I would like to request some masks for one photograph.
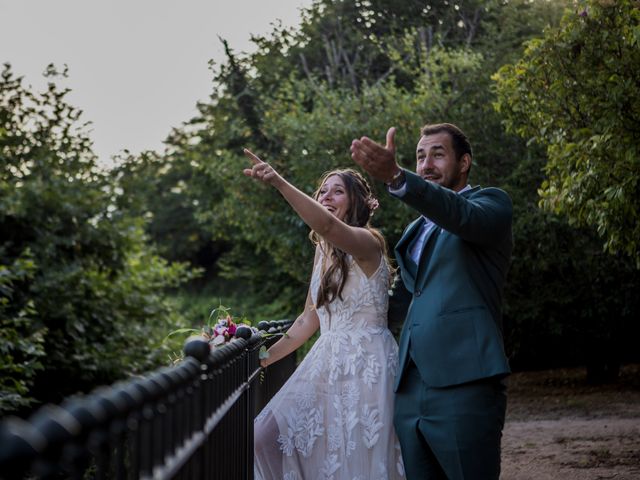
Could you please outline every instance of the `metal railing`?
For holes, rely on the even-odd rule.
[[[26,421],[12,416],[0,422],[0,478],[9,480],[29,478],[48,479],[70,478],[75,479],[253,479],[253,419],[296,367],[294,353],[264,371],[259,366],[259,347],[275,342],[275,338],[266,340],[256,333],[249,339],[236,339],[211,351],[205,340],[195,339],[185,344],[185,359],[177,365],[157,370],[144,377],[100,388],[85,396],[71,397],[58,405],[44,405]],[[276,333],[287,331],[292,321],[260,322],[260,330]]]

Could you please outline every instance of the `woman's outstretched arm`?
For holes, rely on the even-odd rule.
[[[370,263],[377,266],[380,260],[381,247],[379,242],[370,231],[364,228],[354,227],[348,225],[336,217],[318,202],[301,191],[278,174],[271,165],[263,161],[249,150],[244,148],[244,153],[253,163],[253,167],[244,169],[244,174],[276,188],[306,224],[326,241],[351,255],[360,263]]]

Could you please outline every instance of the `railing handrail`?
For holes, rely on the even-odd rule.
[[[116,444],[115,455],[124,455],[126,433],[134,434],[138,440],[133,442],[134,452],[130,454],[128,469],[133,470],[133,478],[172,478],[211,437],[213,431],[249,389],[262,370],[259,364],[258,350],[266,341],[259,333],[247,339],[239,338],[212,350],[204,339],[193,338],[185,343],[185,359],[175,366],[160,368],[143,377],[118,382],[110,386],[98,388],[87,395],[70,397],[62,402],[60,406],[49,404],[42,406],[27,420],[9,416],[0,422],[0,478],[22,478],[28,472],[40,479],[48,476],[52,468],[62,468],[67,471],[82,471],[86,469],[91,456],[95,457],[97,471],[109,469],[109,465],[100,465],[101,460],[108,462],[113,453],[108,450]],[[278,320],[270,322],[260,322],[258,328],[269,333],[285,332],[292,322]],[[172,425],[168,432],[157,428],[160,439],[153,437],[158,415],[171,416]],[[245,416],[255,415],[255,401],[247,400]],[[141,435],[150,436],[153,451],[145,451],[145,442],[140,440]],[[212,405],[213,388],[222,400],[220,405]],[[123,471],[114,473],[117,478],[130,478]],[[116,463],[116,470],[124,468],[125,460]],[[122,444],[114,443],[114,438],[121,440]],[[252,436],[252,416],[249,428]]]

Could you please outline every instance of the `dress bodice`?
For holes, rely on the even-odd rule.
[[[321,335],[335,331],[343,334],[358,331],[370,333],[376,333],[387,326],[388,296],[390,270],[385,257],[381,256],[380,263],[375,272],[369,277],[364,273],[352,256],[348,254],[347,261],[349,272],[341,295],[329,304],[317,309],[320,325]],[[311,282],[311,295],[313,303],[316,304],[321,277],[322,266],[324,262],[324,256],[322,252],[313,270]]]

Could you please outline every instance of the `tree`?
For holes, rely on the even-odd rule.
[[[198,199],[193,196],[189,186],[198,181],[194,177],[195,171],[187,161],[173,158],[170,154],[162,156],[154,152],[148,151],[135,156],[131,155],[122,158],[110,173],[119,193],[117,197],[117,208],[129,216],[145,219],[145,230],[149,239],[162,257],[171,262],[176,261],[187,262],[195,269],[203,269],[210,273],[224,245],[216,245],[212,240],[212,236],[200,223],[195,215]],[[211,276],[207,273],[205,279]]]
[[[638,361],[638,356],[634,341],[640,332],[636,319],[640,301],[634,293],[640,286],[636,268],[622,257],[613,257],[603,251],[596,233],[586,228],[580,229],[570,225],[566,219],[538,207],[537,187],[545,176],[542,167],[547,160],[543,148],[531,146],[503,186],[514,199],[514,251],[505,291],[504,317],[506,348],[513,368],[517,370],[563,366],[587,365],[587,380],[596,383],[616,380],[621,363]]]
[[[272,92],[279,82],[293,75],[307,80],[324,82],[331,88],[358,90],[364,85],[373,85],[393,76],[397,85],[412,90],[415,78],[403,70],[402,65],[419,65],[422,61],[422,52],[436,47],[452,49],[467,48],[482,53],[491,64],[502,65],[519,47],[521,42],[538,34],[545,25],[556,22],[562,1],[553,2],[522,0],[473,0],[462,2],[443,0],[426,2],[419,0],[364,0],[355,2],[342,0],[316,0],[304,11],[300,26],[295,31],[278,25],[269,35],[252,38],[259,49],[249,60],[261,85],[261,93]],[[406,39],[406,32],[414,32],[411,49],[406,49],[400,62],[390,56]]]
[[[201,193],[202,218],[217,230],[233,231],[235,238],[243,238],[255,246],[256,250],[272,257],[277,266],[300,282],[307,281],[308,269],[301,269],[300,264],[291,262],[291,258],[306,258],[310,262],[313,253],[306,239],[307,229],[277,193],[254,184],[241,176],[241,167],[246,163],[240,146],[249,147],[272,163],[288,178],[310,194],[315,189],[317,180],[323,172],[333,168],[353,165],[348,150],[351,140],[367,132],[382,140],[389,125],[396,125],[402,133],[401,155],[408,165],[412,165],[417,131],[414,118],[442,117],[444,109],[464,103],[455,101],[465,89],[464,84],[472,82],[479,65],[478,56],[465,51],[458,52],[443,50],[433,52],[429,61],[434,75],[421,74],[420,85],[413,92],[397,87],[392,78],[376,86],[364,87],[359,93],[348,88],[336,89],[325,83],[294,79],[282,84],[276,96],[261,98],[261,129],[276,147],[264,152],[257,137],[249,134],[242,138],[243,127],[238,115],[227,118],[223,129],[219,128],[216,117],[205,130],[218,132],[214,143],[220,146],[224,138],[235,137],[243,142],[231,149],[206,150],[198,163],[202,172],[193,176],[210,180],[199,185],[221,184],[226,193],[221,198],[206,191]],[[394,202],[381,192],[382,207],[375,217],[375,223],[383,227],[391,242],[398,237],[409,218],[407,210],[383,207]],[[450,89],[451,81],[461,86],[460,90]],[[205,148],[201,140],[197,148]]]
[[[566,215],[572,225],[593,227],[603,239],[605,249],[612,254],[623,253],[640,268],[640,185],[637,178],[640,171],[640,61],[640,10],[633,0],[588,0],[580,2],[578,10],[567,10],[558,29],[547,29],[543,38],[530,41],[520,62],[502,67],[495,76],[498,94],[497,108],[504,116],[509,130],[546,147],[548,158],[545,168],[546,176],[540,187],[541,206],[547,210]]]
[[[177,317],[163,297],[164,288],[178,284],[189,276],[182,264],[170,265],[146,245],[141,220],[124,215],[116,206],[117,193],[106,174],[97,168],[85,125],[80,123],[80,112],[65,101],[67,90],[60,90],[52,80],[45,92],[37,94],[25,86],[6,64],[0,79],[0,285],[0,319],[3,331],[0,342],[3,363],[0,404],[4,410],[26,407],[31,398],[41,401],[59,400],[63,396],[123,377],[132,372],[144,370],[163,361],[165,352],[158,344]],[[48,73],[52,78],[58,73],[50,66]]]
[[[28,394],[36,374],[44,368],[41,360],[45,353],[43,344],[46,333],[46,328],[35,323],[33,303],[26,298],[20,298],[19,286],[21,282],[29,281],[32,277],[35,267],[27,250],[23,256],[15,259],[11,265],[0,264],[0,413],[20,408],[26,408],[33,402],[33,398]]]

